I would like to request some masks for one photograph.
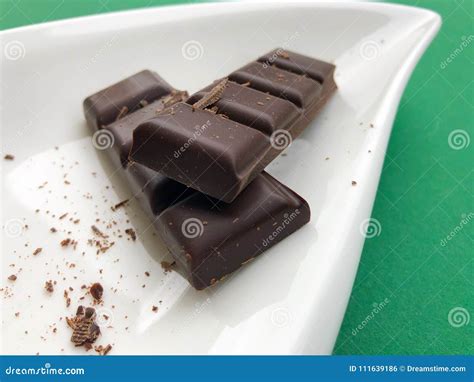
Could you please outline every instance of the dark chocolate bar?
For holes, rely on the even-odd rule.
[[[153,218],[171,204],[190,194],[192,191],[185,186],[164,176],[142,165],[128,163],[128,156],[132,144],[133,130],[141,123],[153,117],[175,103],[187,99],[187,93],[173,88],[154,72],[145,70],[127,78],[85,99],[83,104],[85,116],[89,126],[94,132],[102,129],[112,134],[112,145],[106,149],[114,165],[121,168],[135,197],[149,216]]]
[[[164,113],[142,124],[134,131],[132,148],[129,154],[132,160],[159,172],[164,175],[210,196],[226,202],[232,202],[259,173],[284,149],[299,135],[336,89],[333,75],[336,66],[298,54],[277,49],[230,74],[227,78],[192,95],[186,103],[180,102],[171,107],[168,113]]]
[[[197,192],[168,208],[155,220],[155,226],[171,252],[181,271],[196,289],[203,289],[220,280],[294,232],[310,220],[310,210],[306,201],[267,173],[263,172],[230,204],[211,199],[203,194]]]

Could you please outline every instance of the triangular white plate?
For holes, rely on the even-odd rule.
[[[91,304],[91,300],[80,287],[98,281],[105,287],[104,304],[97,306],[103,331],[99,344],[114,344],[112,354],[228,354],[232,353],[323,354],[331,353],[348,301],[364,241],[364,232],[372,207],[394,116],[402,93],[413,68],[439,29],[440,17],[432,12],[416,8],[369,3],[224,3],[150,9],[81,18],[16,29],[1,33],[2,58],[1,77],[2,103],[1,113],[2,153],[16,155],[13,161],[2,160],[2,346],[2,353],[31,354],[85,354],[83,348],[74,348],[63,316],[72,316],[78,304]],[[268,169],[270,173],[308,199],[313,216],[309,224],[219,285],[202,292],[195,291],[175,271],[165,274],[159,262],[169,256],[135,202],[114,212],[109,207],[128,196],[127,189],[104,155],[94,149],[82,115],[82,100],[90,94],[144,68],[155,70],[174,86],[192,92],[278,46],[336,63],[338,91],[310,127]],[[93,223],[108,233],[116,244],[106,253],[97,255],[87,243]],[[136,243],[111,233],[133,226],[140,236]],[[76,249],[59,245],[67,236],[79,242]],[[67,309],[62,292],[69,287],[72,304]],[[52,295],[43,288],[46,280],[56,281]],[[112,229],[106,229],[102,221],[116,222]],[[35,256],[31,253],[39,246],[43,251]],[[6,279],[11,274],[18,276],[16,282]]]

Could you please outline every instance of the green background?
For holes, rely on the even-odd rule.
[[[366,240],[361,262],[348,308],[335,348],[335,354],[474,354],[474,330],[473,244],[474,232],[473,184],[474,142],[470,143],[474,118],[473,107],[473,0],[421,0],[393,2],[421,6],[438,12],[443,17],[443,25],[437,37],[417,67],[402,98],[394,126],[372,216],[382,226],[379,235]],[[63,18],[179,2],[183,1],[115,0],[0,0],[0,29],[4,29]],[[385,307],[372,314],[374,303],[384,302]],[[466,138],[459,148],[454,137],[459,134]],[[451,54],[455,54],[450,63],[442,65]],[[442,240],[452,233],[453,237],[443,245]],[[466,324],[459,327],[456,317]],[[463,43],[468,45],[458,52]]]

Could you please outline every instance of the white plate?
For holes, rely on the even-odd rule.
[[[2,154],[15,154],[15,161],[2,161],[2,218],[4,229],[2,243],[2,353],[85,354],[69,342],[70,331],[61,317],[72,316],[78,303],[91,304],[90,295],[81,300],[81,285],[99,281],[105,288],[104,303],[98,310],[109,315],[112,322],[103,326],[99,344],[114,343],[113,354],[230,353],[326,354],[332,351],[351,290],[364,240],[362,224],[370,215],[393,120],[404,87],[414,67],[441,25],[439,15],[422,9],[370,3],[225,3],[151,9],[81,18],[16,29],[2,33]],[[110,206],[128,196],[128,191],[103,154],[94,149],[83,118],[81,103],[84,97],[145,67],[155,70],[176,87],[194,91],[277,46],[336,63],[339,90],[312,125],[269,169],[270,173],[308,199],[314,216],[309,224],[219,285],[203,292],[194,291],[176,272],[164,274],[159,262],[169,256],[157,237],[153,236],[148,221],[134,203],[113,213]],[[116,245],[100,256],[87,244],[93,223],[104,230],[104,224],[94,219],[117,222],[117,231],[133,226],[141,235],[137,243],[113,236]],[[67,236],[79,241],[77,249],[63,248],[58,243]],[[66,308],[62,290],[73,286],[71,307]],[[43,288],[46,279],[58,281],[51,296]],[[44,248],[38,256],[31,255],[36,247]],[[6,279],[11,273],[19,276],[15,282]],[[77,225],[69,220],[70,216],[81,220]],[[58,217],[68,211],[69,215],[60,221]],[[48,228],[55,227],[60,231],[54,234]],[[153,304],[160,308],[152,313]]]

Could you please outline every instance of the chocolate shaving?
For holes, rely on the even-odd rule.
[[[129,199],[125,199],[127,200],[124,200],[116,204],[116,205],[111,207],[112,211],[114,211],[123,206],[127,203],[128,203]]]
[[[96,314],[95,310],[91,307],[85,308],[83,306],[79,306],[76,313],[76,316],[72,318],[66,318],[66,321],[70,328],[73,329],[73,333],[71,337],[71,341],[77,346],[84,346],[86,350],[90,350],[92,348],[91,344],[94,343],[100,334],[100,330],[99,326],[95,323]]]
[[[123,106],[116,118],[116,122],[117,121],[126,116],[129,110],[127,106]]]
[[[50,293],[54,292],[54,288],[53,281],[51,280],[47,281],[46,280],[44,287],[47,292]]]
[[[7,154],[4,156],[4,160],[10,160],[10,161],[14,160],[15,157],[11,154]]]
[[[201,109],[201,110],[213,105],[215,103],[220,99],[225,89],[228,79],[226,78],[221,81],[215,86],[202,98],[198,101],[193,104],[192,107],[194,110]]]
[[[105,234],[98,228],[94,225],[92,225],[91,228],[94,234],[102,238],[106,238],[109,237]]]
[[[125,230],[125,233],[129,235],[132,241],[135,241],[137,237],[135,231],[131,228],[129,228]]]
[[[42,248],[36,248],[33,253],[34,257],[35,256],[42,252]]]
[[[164,97],[162,99],[163,108],[166,109],[178,102],[184,101],[188,98],[189,94],[185,91],[172,91],[171,93]]]
[[[12,281],[16,281],[17,280],[17,276],[12,274],[12,276],[11,274],[8,278],[8,280]]]

